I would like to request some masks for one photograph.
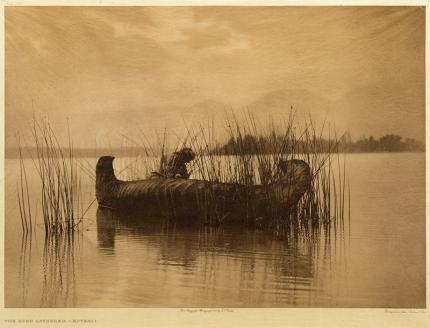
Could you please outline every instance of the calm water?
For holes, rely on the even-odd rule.
[[[237,228],[215,229],[202,229],[144,222],[139,217],[126,221],[94,206],[87,213],[84,228],[72,238],[46,238],[41,226],[32,238],[23,238],[16,197],[17,160],[6,160],[5,303],[7,307],[385,307],[418,308],[425,306],[425,154],[359,154],[348,155],[347,163],[351,187],[351,225],[346,226],[344,235],[337,234],[329,243],[325,237],[316,242],[303,239],[292,242],[264,232]],[[86,204],[93,200],[93,182],[89,179],[83,190]],[[37,180],[37,176],[30,176],[30,184]],[[40,213],[36,220],[41,222]]]

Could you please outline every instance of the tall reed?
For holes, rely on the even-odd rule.
[[[34,162],[36,170],[40,178],[41,186],[42,209],[45,231],[58,233],[74,231],[80,221],[78,213],[82,212],[80,191],[80,182],[77,169],[77,162],[74,157],[73,148],[69,129],[68,132],[68,141],[67,148],[62,148],[49,122],[45,120],[37,120],[33,118],[32,136],[36,146],[36,158]]]
[[[27,234],[29,233],[31,234],[33,230],[33,220],[32,208],[30,200],[30,195],[27,174],[26,168],[23,157],[21,144],[19,138],[17,137],[18,146],[19,152],[19,180],[17,183],[17,192],[18,204],[22,228],[23,233]]]

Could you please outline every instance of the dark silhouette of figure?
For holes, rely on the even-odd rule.
[[[195,159],[195,155],[194,151],[190,148],[184,147],[180,151],[174,152],[168,162],[166,170],[166,174],[168,177],[188,179],[190,175],[187,170],[186,163],[187,163]]]

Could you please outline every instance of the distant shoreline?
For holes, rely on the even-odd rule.
[[[363,137],[356,141],[352,141],[351,136],[347,133],[337,140],[314,137],[308,140],[296,139],[289,139],[284,136],[268,136],[256,135],[248,133],[242,136],[232,137],[225,143],[214,143],[210,145],[206,145],[205,154],[218,155],[240,155],[287,154],[292,151],[296,154],[305,153],[346,153],[350,154],[357,153],[394,153],[415,152],[413,153],[425,152],[425,143],[409,138],[404,138],[398,135],[390,134],[385,135],[377,139],[372,136],[368,137]],[[106,155],[111,155],[119,157],[134,157],[144,155],[147,157],[161,157],[162,150],[167,157],[175,150],[165,144],[152,147],[137,146],[120,147],[78,148],[73,148],[73,156],[84,158],[96,158]],[[23,158],[37,158],[38,151],[36,146],[22,146],[21,151]],[[5,158],[19,158],[20,154],[20,147],[11,147],[5,149]],[[61,147],[60,150],[63,154],[70,154],[69,147]],[[292,147],[282,148],[279,149],[279,145],[285,146],[291,143]],[[198,153],[199,149],[194,149]]]
[[[144,155],[148,152],[141,148],[103,148],[99,149],[77,148],[73,150],[74,157],[81,158],[98,158],[105,155],[111,155],[119,157],[135,157]],[[379,154],[402,153],[425,153],[425,149],[421,150],[405,150],[391,151],[387,150],[367,151],[334,151],[331,153],[348,154]],[[5,148],[5,159],[15,159],[19,158],[19,148]],[[22,151],[23,158],[36,158],[36,148],[24,148]],[[232,154],[224,153],[226,154],[218,154],[221,156],[231,156]],[[68,153],[68,148],[63,148],[63,153]],[[246,155],[258,155],[258,153],[251,152]],[[300,155],[300,152],[295,153]]]

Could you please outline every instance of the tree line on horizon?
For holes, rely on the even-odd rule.
[[[344,152],[349,153],[372,152],[421,152],[425,151],[425,144],[412,138],[404,138],[399,135],[389,134],[383,136],[377,139],[372,136],[368,137],[363,137],[356,141],[352,141],[351,136],[347,133],[338,140],[331,140],[324,138],[315,138],[311,142],[307,141],[295,140],[294,151],[298,153],[307,151],[311,146],[313,152]],[[277,142],[273,142],[273,137],[255,136],[247,134],[239,139],[232,137],[224,144],[215,148],[213,152],[222,155],[234,155],[238,148],[243,152],[250,154],[255,154],[263,152],[268,153],[272,152],[273,145],[282,144],[282,141]]]

